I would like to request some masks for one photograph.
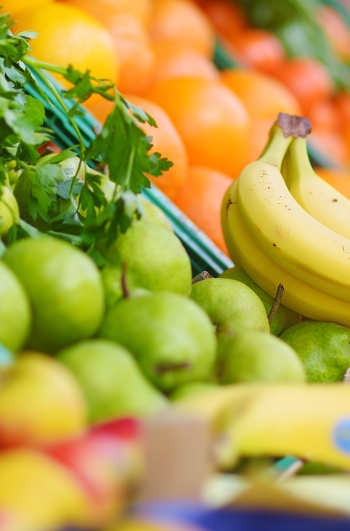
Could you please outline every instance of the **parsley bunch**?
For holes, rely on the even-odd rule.
[[[31,31],[22,32],[15,35],[11,32],[11,15],[0,13],[0,189],[14,177],[25,179],[29,213],[32,219],[45,222],[37,224],[20,219],[7,235],[7,243],[22,237],[40,237],[42,231],[36,227],[45,225],[45,232],[68,240],[94,255],[95,243],[101,240],[111,241],[121,232],[126,230],[134,218],[143,215],[138,198],[142,188],[149,188],[151,184],[147,175],[160,176],[172,166],[172,162],[157,153],[150,154],[152,137],[145,135],[140,127],[140,121],[156,126],[154,119],[138,107],[133,105],[124,98],[111,81],[92,77],[89,71],[80,72],[70,64],[67,68],[39,61],[30,55],[30,42],[37,34]],[[63,110],[74,129],[79,142],[58,154],[41,156],[38,149],[53,138],[53,133],[45,125],[45,108],[42,102],[27,93],[26,88],[31,85],[44,100],[48,101],[47,93],[41,89],[37,79],[41,81]],[[112,111],[89,145],[85,145],[75,117],[82,114],[81,106],[94,92],[114,102]],[[59,89],[46,72],[60,73],[72,86],[70,90]],[[81,161],[73,175],[68,176],[61,162],[78,157]],[[107,176],[115,185],[112,197],[106,191],[103,184]],[[78,176],[81,164],[86,168],[84,181],[79,180]],[[104,169],[100,172],[92,169],[97,166]]]

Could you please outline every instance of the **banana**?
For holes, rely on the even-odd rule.
[[[236,414],[232,415],[231,420],[224,429],[222,435],[226,437],[227,443],[230,447],[234,445],[236,453],[241,456],[273,456],[277,457],[290,455],[307,460],[312,460],[350,470],[350,388],[341,382],[332,384],[268,385],[263,388],[252,397],[248,396]],[[326,408],[320,405],[326,403]]]
[[[306,138],[299,137],[294,139],[291,143],[284,159],[282,169],[282,173],[290,192],[294,198],[308,213],[322,224],[348,239],[350,238],[350,200],[343,195],[316,174],[312,166],[308,155]]]
[[[274,297],[279,283],[283,284],[284,289],[283,296],[283,304],[301,314],[312,319],[322,321],[332,321],[350,327],[350,302],[329,295],[295,277],[277,264],[257,245],[250,235],[241,219],[236,200],[237,179],[227,191],[222,204],[222,227],[228,249],[235,262],[240,264],[254,281],[271,296]]]
[[[277,122],[271,129],[271,136],[266,149],[258,160],[247,165],[238,177],[237,194],[237,203],[242,220],[253,239],[270,258],[284,269],[304,282],[324,292],[344,300],[350,301],[350,240],[340,235],[323,225],[304,210],[293,197],[287,187],[280,170],[284,154],[293,137],[285,135]]]
[[[241,457],[271,456],[276,457],[292,455],[301,459],[312,460],[350,470],[350,387],[340,383],[326,384],[232,384],[212,392],[197,393],[193,396],[187,396],[177,401],[173,406],[208,420],[213,430],[217,444],[215,455],[217,466],[221,469],[228,469]],[[325,403],[328,407],[319,407]]]

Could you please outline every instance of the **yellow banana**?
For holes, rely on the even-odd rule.
[[[174,406],[193,414],[209,420],[215,434],[218,445],[216,455],[218,468],[226,469],[233,465],[239,457],[271,456],[276,457],[291,455],[303,459],[316,461],[350,470],[350,387],[340,383],[326,384],[236,384],[225,386],[215,391],[200,393],[178,400]]]
[[[254,240],[271,259],[296,277],[320,290],[350,302],[350,240],[338,234],[320,223],[304,210],[291,195],[280,171],[283,156],[292,138],[286,136],[276,123],[271,130],[271,139],[263,155],[258,160],[247,165],[238,177],[237,196],[238,209],[245,225]]]
[[[272,260],[255,242],[251,237],[240,217],[237,205],[236,197],[237,181],[235,181],[227,191],[222,204],[222,225],[226,243],[230,254],[234,261],[242,266],[253,280],[270,295],[274,298],[279,283],[283,284],[284,288],[282,303],[304,316],[321,321],[332,321],[350,327],[350,302],[329,295],[295,277]]]
[[[294,139],[291,143],[284,159],[282,169],[282,173],[290,192],[296,201],[313,217],[321,223],[346,238],[350,239],[350,200],[316,174],[312,166],[308,155],[306,138],[299,137]]]
[[[234,414],[222,433],[230,446],[234,445],[238,455],[245,456],[279,456],[292,455],[301,459],[312,460],[350,470],[350,388],[341,382],[332,384],[316,384],[270,385],[266,386],[253,396],[246,398],[238,413]],[[321,406],[326,403],[326,407]]]

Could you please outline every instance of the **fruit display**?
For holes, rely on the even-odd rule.
[[[227,515],[230,530],[243,511],[283,515],[334,516],[348,524],[350,389],[349,200],[345,185],[350,157],[346,139],[349,54],[345,44],[350,32],[331,7],[320,4],[310,31],[323,27],[324,63],[311,46],[303,30],[311,17],[300,18],[300,1],[279,14],[266,3],[260,23],[255,0],[156,0],[128,1],[38,0],[32,7],[18,0],[0,9],[0,486],[0,531],[213,531],[225,529],[219,519]],[[323,133],[344,140],[343,157],[319,143]],[[300,42],[292,54],[290,34],[299,23]],[[173,501],[186,503],[187,516],[176,518]],[[218,67],[220,48],[233,63]],[[338,163],[322,167],[316,156]],[[336,40],[330,22],[340,29]],[[210,524],[203,514],[219,518]],[[202,520],[193,518],[199,508]],[[309,54],[301,58],[300,46]]]

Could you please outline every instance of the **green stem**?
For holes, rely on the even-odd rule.
[[[130,183],[132,172],[135,156],[135,148],[133,145],[129,159],[126,177],[125,182],[128,186],[129,189],[130,187]]]
[[[40,70],[46,70],[63,75],[67,74],[67,69],[64,67],[49,63],[37,60],[30,56],[26,55],[20,59],[28,66],[32,67],[37,73],[39,69]]]
[[[82,163],[85,158],[85,147],[82,135],[80,130],[72,116],[71,116],[62,96],[51,81],[42,72],[42,70],[49,70],[63,75],[67,73],[67,69],[63,67],[40,61],[28,56],[21,58],[25,64],[35,70],[36,73],[43,83],[47,86],[63,109],[66,114],[68,119],[73,127],[78,139],[80,150],[80,161],[78,167],[71,184],[70,191],[70,196],[72,196],[74,186]]]

